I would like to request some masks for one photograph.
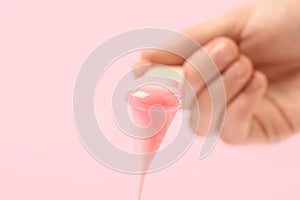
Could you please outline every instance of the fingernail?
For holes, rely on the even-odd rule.
[[[227,48],[227,46],[225,42],[219,42],[216,46],[212,47],[211,50],[208,51],[211,57],[216,64],[217,65],[223,64],[224,66],[224,63],[229,63],[234,59],[235,55],[233,51],[229,50],[229,48]]]
[[[243,67],[239,61],[238,61],[236,62],[226,70],[225,75],[225,76],[229,78],[227,79],[233,80],[237,80],[243,78],[246,74],[246,73]]]

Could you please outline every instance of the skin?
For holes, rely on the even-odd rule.
[[[226,92],[227,99],[226,118],[221,137],[226,143],[233,144],[266,143],[276,142],[295,134],[300,130],[300,4],[299,0],[269,0],[267,1],[260,1],[254,4],[238,7],[220,16],[183,31],[184,34],[192,38],[201,44],[216,64],[222,76]],[[146,63],[159,63],[169,65],[183,65],[185,72],[185,76],[189,80],[198,96],[198,102],[201,112],[201,119],[198,134],[202,135],[206,134],[210,116],[210,99],[207,88],[202,79],[188,63],[176,55],[162,51],[155,50],[143,52],[140,61],[136,66]],[[185,47],[183,43],[177,46]]]

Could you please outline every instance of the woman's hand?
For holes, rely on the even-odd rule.
[[[296,0],[269,0],[236,8],[216,18],[182,32],[202,45],[209,55],[213,59],[222,75],[227,97],[227,109],[225,122],[221,137],[224,141],[231,144],[267,142],[273,142],[290,136],[300,130],[300,2]],[[170,53],[155,50],[143,52],[140,63],[159,63],[169,65],[183,65],[186,77],[190,82],[198,96],[198,101],[201,112],[201,119],[198,132],[200,136],[206,133],[210,117],[210,99],[208,91],[202,79],[189,64],[179,57]]]

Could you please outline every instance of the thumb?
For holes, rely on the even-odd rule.
[[[254,5],[243,5],[227,12],[217,17],[185,30],[182,33],[199,43],[201,45],[205,45],[210,41],[218,37],[224,36],[228,37],[232,39],[238,43],[239,41],[240,35],[252,12]],[[142,60],[152,63],[159,63],[167,65],[179,65],[184,63],[184,59],[179,56],[169,52],[161,50],[147,50],[142,53]],[[183,44],[188,41],[175,41],[174,42],[178,48],[188,48],[186,44]]]
[[[221,15],[210,20],[204,22],[198,25],[183,31],[183,33],[192,38],[200,44],[204,45],[211,40],[217,37],[225,36],[223,37],[229,37],[237,42],[239,41],[240,35],[251,14],[253,10],[254,5],[243,5],[228,11]]]

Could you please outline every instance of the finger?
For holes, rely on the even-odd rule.
[[[222,75],[223,82],[226,95],[226,101],[227,105],[240,93],[252,77],[253,73],[253,67],[251,62],[246,56],[242,55],[234,62],[230,65]],[[201,122],[200,120],[198,135],[205,135],[207,132],[209,124],[210,124],[212,108],[212,101],[210,92],[206,86],[197,96],[198,104],[199,108],[201,112]],[[214,84],[215,80],[210,84]]]
[[[141,77],[147,70],[151,64],[149,61],[145,60],[140,60],[140,61],[134,64],[133,67],[132,73],[133,73],[136,78]]]
[[[262,72],[255,71],[253,76],[251,80],[244,90],[240,93],[228,107],[224,126],[221,137],[226,143],[235,144],[246,143],[252,130],[252,124],[251,124],[254,112],[258,104],[262,99],[262,98],[265,93],[267,86],[267,80],[264,74],[260,73]]]
[[[205,84],[209,84],[209,81],[212,81],[215,77],[220,75],[228,66],[238,59],[239,55],[239,50],[235,42],[229,38],[224,37],[220,37],[213,40],[203,48],[207,51],[200,50],[196,51],[183,65],[186,79],[188,80],[196,94],[200,92],[200,90],[204,88]]]
[[[253,71],[253,66],[251,60],[247,57],[243,55],[241,55],[233,64],[226,69],[222,76],[225,90],[226,94],[226,98],[227,104],[230,104],[237,95],[239,94],[249,81],[252,75]]]
[[[201,76],[194,67],[189,61],[193,61],[194,63],[198,63],[199,67],[201,71],[210,70],[217,64],[219,71],[224,71],[227,66],[236,59],[237,59],[239,54],[239,50],[237,45],[232,39],[225,37],[220,37],[213,40],[206,45],[205,45],[204,49],[200,49],[193,54],[188,60],[188,62],[183,63],[186,73],[185,75],[191,83],[196,83],[193,85],[197,85],[200,87],[195,87],[195,91],[204,86],[204,81],[201,81]],[[148,68],[145,66],[151,66],[151,62],[148,60],[141,60],[133,66],[134,70],[133,71],[136,77],[143,75]],[[200,67],[203,66],[203,68]]]
[[[289,137],[295,132],[291,123],[290,118],[286,115],[286,111],[281,106],[285,104],[280,104],[280,98],[269,90],[264,97],[264,98],[260,104],[259,109],[256,110],[255,115],[252,119],[252,127],[249,135],[248,142],[251,143],[274,143],[280,141]],[[294,106],[293,109],[298,108]]]
[[[241,6],[229,11],[224,14],[193,27],[183,31],[183,34],[199,43],[200,45],[204,45],[213,39],[221,36],[225,36],[229,37],[238,42],[240,35],[247,20],[252,11],[253,5],[247,5],[245,6]],[[149,50],[143,52],[141,58],[147,60],[151,62],[164,64],[169,65],[179,65],[183,63],[184,59],[172,53],[166,51],[158,50]],[[176,46],[178,48],[184,48],[188,51],[189,47],[186,40],[178,41],[175,40]]]

